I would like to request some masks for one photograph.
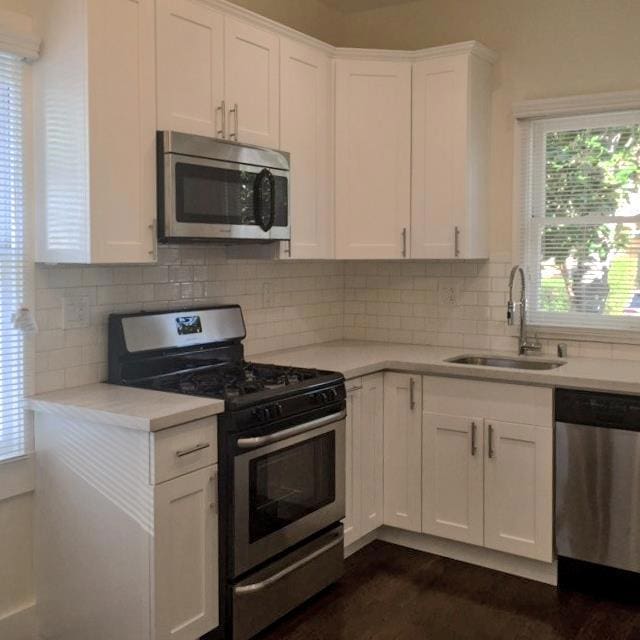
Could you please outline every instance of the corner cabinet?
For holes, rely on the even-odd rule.
[[[283,249],[282,256],[298,259],[325,259],[334,257],[333,193],[332,155],[333,147],[333,98],[332,65],[329,55],[322,50],[285,38],[280,39],[280,74],[281,148],[291,154],[290,208],[291,222],[291,242],[282,244]]]
[[[384,524],[411,531],[420,532],[422,528],[422,391],[421,376],[388,372],[384,376]]]
[[[347,380],[346,462],[346,515],[344,523],[345,546],[351,545],[383,524],[383,393],[383,373]]]
[[[424,59],[413,63],[412,138],[411,257],[415,259],[488,259],[488,201],[491,100],[491,69],[496,54],[475,42],[458,53],[452,52],[456,46],[423,51]]]
[[[156,129],[155,0],[77,0],[50,0],[42,5],[43,38],[46,44],[41,58],[34,66],[36,166],[37,261],[69,263],[142,263],[155,261],[156,188],[155,183],[155,135]]]
[[[411,63],[404,61],[390,61],[338,59],[336,63],[336,125],[335,130],[336,152],[336,259],[399,259],[408,256],[410,236],[411,95]]]

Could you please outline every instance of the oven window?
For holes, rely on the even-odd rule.
[[[240,225],[258,226],[255,216],[255,185],[258,172],[183,163],[176,163],[176,218],[178,222],[203,224]],[[284,176],[275,176],[275,217],[273,226],[285,228],[288,224],[287,196],[288,182]]]
[[[335,501],[335,431],[330,431],[325,434],[264,456],[254,459],[250,464],[249,528],[250,544],[274,532]]]

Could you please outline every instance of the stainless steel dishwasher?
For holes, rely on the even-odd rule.
[[[597,568],[606,567],[627,572],[640,572],[640,397],[567,390],[556,390],[556,452],[555,471],[556,477],[555,506],[556,543],[559,560],[559,582],[563,581],[563,566],[573,567],[577,562],[588,563]],[[565,559],[570,561],[563,565]]]

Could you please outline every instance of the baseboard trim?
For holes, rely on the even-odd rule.
[[[10,613],[0,618],[0,638],[5,638],[8,640],[35,640],[36,636],[35,604],[31,604],[26,607]]]
[[[377,530],[372,531],[345,548],[344,551],[344,557],[346,558],[360,550],[378,538],[379,529],[375,529]]]
[[[377,538],[390,543],[441,556],[514,575],[551,585],[557,586],[557,561],[550,563],[519,557],[488,549],[432,536],[427,534],[414,533],[385,526],[377,530]]]

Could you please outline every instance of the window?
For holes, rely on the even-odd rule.
[[[25,353],[23,334],[13,326],[12,316],[23,305],[25,257],[23,181],[23,153],[22,134],[23,130],[22,91],[23,62],[15,56],[0,53],[0,460],[23,455],[28,451],[23,403],[25,383],[24,368]]]
[[[522,120],[521,213],[521,242],[522,260],[528,271],[530,322],[535,325],[600,330],[640,330],[640,111]]]

